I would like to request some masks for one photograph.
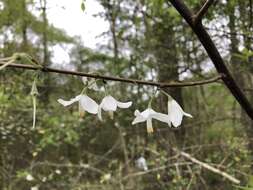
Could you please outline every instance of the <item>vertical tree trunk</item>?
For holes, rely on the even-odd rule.
[[[236,55],[241,53],[238,51],[239,41],[236,35],[230,35],[230,51],[231,57],[230,61],[232,68],[234,72],[233,73],[238,83],[241,87],[242,89],[246,88],[250,84],[245,77],[246,77],[247,73],[244,73],[243,70],[245,68],[241,67],[246,64],[246,63],[239,59]],[[253,122],[247,115],[244,111],[245,110],[241,109],[241,122],[245,128],[246,133],[248,137],[249,145],[248,143],[249,152],[250,150],[252,155],[253,154],[252,149],[253,151]],[[237,33],[236,24],[236,20],[237,20],[235,12],[235,7],[233,7],[229,13],[229,21],[228,26],[230,30],[231,33]],[[244,20],[245,19],[244,11],[247,7],[241,8],[245,5],[244,3],[246,2],[240,2],[243,3],[239,5],[240,14],[240,18]],[[245,46],[249,48],[249,44],[247,40],[249,40],[244,38]],[[253,99],[251,94],[249,99],[253,105]],[[253,163],[251,166],[252,170],[253,168]],[[229,3],[228,0],[227,3]]]
[[[22,31],[22,39],[21,50],[22,52],[26,52],[28,49],[27,34],[27,12],[26,1],[24,0],[21,1],[22,5],[22,27],[21,25]]]
[[[163,25],[158,24],[158,25],[154,27],[154,30],[161,31],[159,32],[153,31],[154,34],[158,41],[157,46],[154,51],[158,64],[157,70],[158,72],[158,80],[161,82],[168,82],[175,81],[179,80],[178,65],[178,60],[176,50],[177,50],[176,43],[171,39],[175,39],[175,31],[173,31],[172,27],[167,26],[165,29]],[[183,107],[182,89],[180,88],[167,88],[165,91],[169,94]],[[174,130],[175,137],[177,145],[181,146],[184,144],[185,134],[185,129],[182,124],[181,127],[177,129]],[[167,97],[163,96],[161,96],[161,106],[163,110],[162,110],[165,114],[167,111]],[[166,22],[166,20],[163,21]]]
[[[46,9],[47,11],[47,1],[45,0],[41,0],[42,17],[43,23],[43,32],[42,36],[43,46],[43,65],[46,66],[49,64],[49,59],[48,44],[47,31],[48,23]]]
[[[42,13],[43,28],[42,37],[43,51],[43,55],[42,62],[43,66],[48,66],[50,63],[50,58],[48,48],[48,42],[47,29],[48,25],[47,14],[47,0],[40,0],[40,2]],[[50,85],[51,81],[50,79],[50,75],[45,75],[44,77],[44,81],[45,87],[42,92],[43,94],[42,98],[45,106],[47,106],[49,101],[50,91],[51,90]]]

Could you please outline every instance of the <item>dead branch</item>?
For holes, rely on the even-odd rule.
[[[68,75],[83,76],[91,78],[101,79],[105,80],[122,82],[126,83],[130,83],[134,84],[143,85],[155,86],[160,88],[177,87],[185,87],[203,85],[217,82],[222,79],[222,75],[209,79],[201,81],[183,82],[177,82],[165,83],[149,81],[140,80],[134,79],[117,77],[101,75],[99,74],[93,74],[75,71],[63,70],[56,69],[48,67],[39,68],[35,66],[26,64],[10,64],[6,67],[21,68],[29,70],[38,70],[47,73],[56,73]],[[0,63],[0,67],[2,64],[4,63]]]
[[[206,169],[212,172],[222,176],[232,182],[236,184],[240,184],[240,180],[239,180],[232,176],[208,164],[198,160],[199,159],[197,159],[193,157],[189,154],[185,152],[181,151],[177,150],[179,149],[173,148],[173,152],[174,151],[187,159],[192,161],[193,163],[197,164]]]
[[[253,108],[252,106],[243,92],[238,85],[228,69],[225,64],[220,54],[209,35],[203,26],[200,24],[195,25],[192,18],[194,16],[190,9],[188,8],[182,0],[169,0],[171,4],[175,7],[180,14],[191,27],[194,32],[197,36],[201,43],[205,49],[208,55],[212,61],[218,73],[225,76],[226,77],[222,77],[222,79],[225,84],[235,98],[250,118],[253,120]],[[208,3],[202,12],[206,12],[204,11],[210,6],[209,3]]]
[[[201,23],[203,17],[207,12],[210,6],[213,4],[214,0],[206,0],[206,1],[199,11],[200,12],[196,13],[193,17],[193,21],[194,25],[196,25],[200,23]]]

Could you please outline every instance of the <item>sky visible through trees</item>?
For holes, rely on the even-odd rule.
[[[163,190],[167,189],[196,190],[221,189],[248,190],[253,188],[253,98],[253,66],[253,5],[251,0],[225,0],[221,1],[209,0],[198,1],[194,0],[89,0],[71,1],[25,0],[0,0],[0,176],[0,189],[7,190],[17,189],[32,190],[63,189],[63,190],[104,189]]]

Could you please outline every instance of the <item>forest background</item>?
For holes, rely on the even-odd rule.
[[[193,115],[192,119],[185,119],[179,128],[170,128],[165,124],[154,122],[154,134],[147,134],[145,124],[131,125],[135,109],[144,110],[156,88],[149,86],[98,80],[100,86],[105,85],[110,93],[119,100],[124,101],[132,100],[134,104],[131,108],[117,111],[113,120],[104,112],[102,123],[97,117],[87,114],[81,119],[77,105],[65,108],[56,101],[59,98],[69,99],[81,92],[84,86],[80,77],[48,73],[40,73],[37,85],[39,93],[37,100],[37,117],[36,128],[32,130],[33,114],[32,98],[30,94],[32,84],[36,72],[22,69],[6,68],[0,72],[0,189],[7,190],[18,189],[22,190],[67,189],[77,190],[82,189],[158,189],[253,189],[253,123],[221,81],[210,84],[180,88],[164,88],[188,113]],[[167,0],[96,0],[105,10],[97,15],[108,23],[109,29],[101,35],[108,39],[108,43],[98,43],[96,48],[92,49],[84,46],[85,42],[78,37],[70,36],[62,29],[53,26],[47,16],[48,6],[47,0],[0,0],[0,58],[12,56],[16,52],[25,52],[33,57],[44,66],[62,69],[72,69],[88,73],[99,73],[104,75],[163,82],[178,82],[201,81],[218,76],[217,72],[199,41],[188,25]],[[221,0],[214,2],[203,19],[203,24],[209,33],[236,81],[253,105],[253,65],[253,17],[251,0]],[[53,49],[56,45],[71,47],[69,64],[61,65],[53,63]],[[167,99],[160,94],[154,100],[152,106],[156,111],[167,112]],[[199,10],[204,2],[195,0],[188,0],[184,2],[193,10]],[[145,158],[148,168],[146,172],[136,166],[136,160],[141,157]],[[100,92],[89,91],[89,95],[96,100],[101,100],[104,94]],[[75,11],[85,12],[85,2],[80,1],[80,5]],[[225,176],[232,176],[240,181],[240,185],[234,183]],[[215,172],[203,166],[203,163],[219,171]],[[36,9],[39,14],[34,14],[30,9]],[[78,20],[80,25],[85,25],[82,20]],[[195,163],[195,158],[201,163]]]

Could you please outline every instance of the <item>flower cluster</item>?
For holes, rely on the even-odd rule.
[[[75,97],[76,98],[73,98],[68,101],[66,101],[62,99],[58,99],[58,102],[64,106],[68,106],[76,102],[80,103],[79,104],[79,112],[81,116],[84,115],[85,111],[92,114],[97,114],[99,119],[102,120],[102,110],[109,112],[109,114],[113,119],[113,112],[117,111],[118,106],[120,108],[128,108],[132,105],[132,101],[126,102],[122,102],[118,101],[113,97],[110,95],[106,95],[102,100],[100,104],[98,104],[91,98],[85,94],[85,90],[83,90],[83,92]],[[87,85],[87,88],[92,89],[96,91],[100,90],[99,89],[96,84],[96,80],[92,80],[88,81],[86,77],[82,78],[84,84]]]
[[[168,125],[170,128],[172,124],[174,127],[178,127],[180,126],[182,122],[183,116],[186,116],[192,118],[192,115],[189,114],[183,111],[183,110],[180,106],[175,100],[170,97],[168,97],[169,99],[167,105],[168,106],[168,110],[167,114],[157,112],[152,109],[150,105],[145,111],[141,112],[138,110],[135,111],[135,118],[133,122],[131,123],[134,125],[141,122],[146,122],[147,124],[147,131],[148,133],[152,133],[153,131],[152,123],[152,119],[155,119],[168,124]]]
[[[94,91],[99,91],[98,87],[95,79],[89,80],[85,77],[82,78],[84,84],[87,85],[82,93],[73,98],[68,101],[62,99],[58,99],[58,102],[64,106],[68,106],[76,102],[80,103],[79,104],[79,112],[81,116],[86,112],[93,114],[97,114],[99,119],[102,120],[102,110],[109,112],[110,117],[113,118],[113,113],[119,108],[128,108],[132,105],[132,101],[126,102],[120,102],[110,95],[106,95],[102,100],[100,104],[98,104],[91,98],[86,94],[86,88],[96,90]],[[141,112],[139,110],[135,110],[134,114],[135,116],[134,121],[133,119],[132,125],[143,122],[146,122],[147,126],[147,132],[152,134],[153,130],[152,123],[152,119],[155,119],[165,123],[170,127],[172,126],[176,127],[180,126],[182,122],[183,116],[186,116],[192,118],[191,114],[184,112],[180,105],[170,96],[165,92],[168,98],[167,107],[167,114],[157,112],[151,108],[151,104],[153,97],[152,98],[147,109]]]

